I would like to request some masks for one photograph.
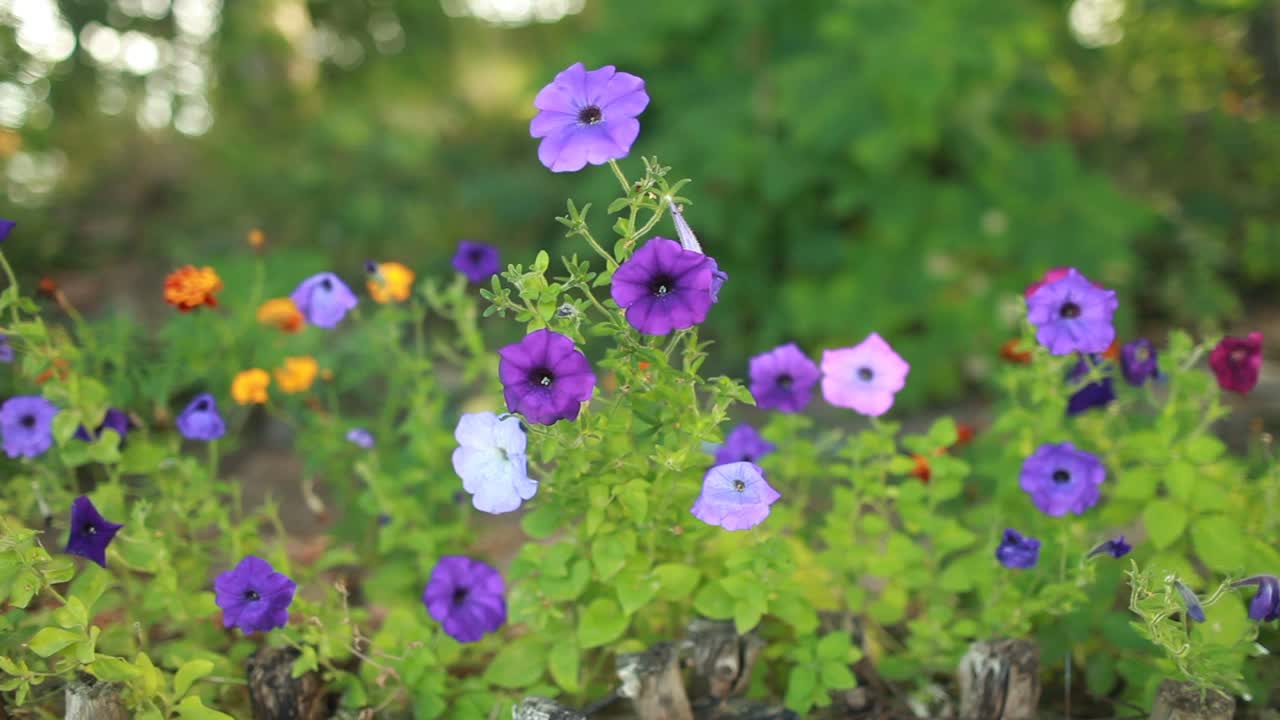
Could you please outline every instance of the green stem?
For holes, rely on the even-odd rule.
[[[610,253],[606,252],[600,244],[595,239],[584,223],[578,230],[578,234],[582,236],[599,255],[606,261],[607,267],[611,269],[617,266],[617,261]]]
[[[625,175],[616,161],[612,159],[609,161],[609,165],[615,176],[618,180],[624,192],[629,196],[632,191],[632,187]]]
[[[2,267],[6,278],[14,291],[14,302],[10,303],[9,310],[13,324],[16,325],[19,321],[16,301],[19,293],[19,286],[14,273],[3,251],[0,251],[0,267]]]
[[[218,442],[216,439],[208,442],[207,449],[208,456],[209,474],[211,480],[215,482],[218,478],[219,464],[220,457],[218,450]]]

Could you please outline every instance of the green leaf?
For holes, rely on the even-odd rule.
[[[1165,484],[1169,489],[1170,495],[1185,504],[1190,503],[1195,493],[1199,474],[1195,466],[1185,461],[1173,461],[1165,468],[1164,477]]]
[[[1151,501],[1143,511],[1143,518],[1144,524],[1153,543],[1156,547],[1162,549],[1170,546],[1180,537],[1186,527],[1187,521],[1187,513],[1181,505],[1171,500],[1160,498]]]
[[[694,597],[694,607],[696,611],[709,618],[716,619],[728,619],[734,616],[735,608],[735,600],[723,587],[719,582],[711,582],[704,585]]]
[[[609,598],[597,598],[590,603],[580,616],[577,628],[579,647],[586,649],[605,645],[619,638],[627,627],[629,620],[615,601]]]
[[[825,635],[817,642],[816,655],[820,660],[847,662],[852,650],[852,641],[848,633],[836,631]]]
[[[17,608],[26,608],[35,594],[42,586],[40,578],[30,570],[24,568],[15,576],[10,589],[10,603]]]
[[[574,693],[578,692],[580,687],[578,678],[580,667],[580,657],[578,649],[573,642],[563,641],[553,646],[548,656],[548,668],[554,681],[567,692]]]
[[[553,503],[546,503],[538,506],[522,518],[521,523],[522,528],[531,538],[540,540],[549,537],[562,527],[560,505]]]
[[[1191,525],[1191,537],[1195,552],[1210,569],[1223,573],[1235,572],[1243,568],[1247,559],[1246,538],[1242,531],[1240,521],[1226,515],[1216,514],[1196,518]]]
[[[813,699],[818,686],[818,677],[814,670],[807,666],[800,665],[793,667],[789,675],[784,702],[787,708],[797,713],[806,714],[813,704]]]
[[[637,479],[622,485],[617,492],[618,499],[632,521],[637,525],[642,524],[647,520],[648,506],[649,484],[642,480]]]
[[[307,673],[318,669],[319,665],[316,650],[312,645],[307,645],[302,648],[298,657],[293,663],[291,670],[291,677],[295,679],[300,678]]]
[[[753,599],[744,599],[735,600],[734,606],[733,617],[735,628],[739,635],[744,635],[756,626],[760,621],[766,609],[764,605]]]
[[[809,602],[803,598],[791,595],[783,595],[770,602],[770,612],[793,627],[798,637],[812,634],[819,625],[819,618],[817,612]]]
[[[111,574],[95,564],[86,563],[85,567],[72,583],[67,598],[78,598],[90,613],[103,594],[110,586],[113,580]]]
[[[501,687],[516,689],[528,687],[541,679],[543,671],[547,664],[547,646],[533,635],[518,639],[504,646],[493,659],[484,673],[485,680]]]
[[[55,611],[54,616],[60,627],[67,629],[87,627],[89,621],[88,612],[81,600],[73,595],[67,598],[67,604]]]
[[[42,657],[48,657],[69,646],[86,638],[85,632],[77,632],[55,627],[45,627],[35,634],[28,642],[28,646],[31,651]]]
[[[109,428],[103,431],[102,435],[88,446],[88,455],[91,460],[101,464],[114,464],[120,461],[121,457],[119,450],[120,438],[118,432]]]
[[[699,570],[691,566],[675,563],[658,564],[653,571],[659,582],[659,597],[670,600],[687,599],[697,584],[701,574]]]
[[[141,676],[141,671],[122,658],[104,655],[96,655],[93,662],[86,667],[95,677],[108,682],[125,682]]]
[[[186,695],[194,682],[212,673],[214,669],[214,663],[206,659],[194,659],[185,663],[179,668],[174,677],[174,691],[177,698]]]
[[[1226,448],[1222,441],[1211,435],[1199,435],[1188,440],[1182,444],[1183,456],[1193,463],[1201,465],[1213,462],[1225,452]]]
[[[235,720],[234,717],[206,707],[198,696],[191,695],[183,699],[176,708],[179,717],[183,720]]]
[[[627,559],[627,548],[615,536],[603,535],[594,540],[591,547],[592,559],[596,569],[596,575],[601,580],[608,580],[621,570]]]
[[[848,664],[842,661],[831,660],[822,663],[820,673],[822,685],[829,690],[841,690],[856,687],[857,681]]]
[[[641,568],[627,570],[617,576],[614,581],[617,596],[624,613],[628,615],[633,614],[651,600],[658,590],[659,582],[646,570]]]

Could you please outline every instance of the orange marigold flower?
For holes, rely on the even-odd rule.
[[[967,423],[961,422],[957,424],[957,438],[952,447],[959,447],[972,441],[976,432],[973,426]]]
[[[1002,345],[1000,351],[1001,357],[1010,362],[1018,364],[1030,364],[1033,354],[1029,351],[1020,349],[1020,339],[1015,338],[1009,340]]]
[[[913,454],[912,458],[915,463],[915,466],[910,474],[925,483],[929,482],[931,478],[931,469],[928,461],[924,456],[917,454]]]
[[[251,248],[255,250],[261,250],[265,244],[265,234],[261,229],[253,228],[247,233],[247,241]]]
[[[1102,354],[1104,358],[1114,361],[1119,359],[1120,343],[1118,337],[1112,343]]]
[[[52,361],[51,366],[38,375],[35,379],[36,384],[43,384],[56,375],[59,381],[65,381],[68,377],[67,371],[70,366],[69,362],[62,358],[56,358]]]
[[[383,304],[391,302],[402,302],[408,299],[412,292],[412,286],[416,276],[413,270],[398,262],[390,262],[378,263],[369,262],[366,266],[368,276],[367,286],[371,296],[376,302]]]
[[[197,268],[187,264],[167,276],[164,287],[164,300],[182,312],[188,312],[203,305],[217,307],[217,301],[214,294],[223,289],[223,282],[212,267]]]
[[[59,286],[51,277],[45,276],[40,279],[37,288],[38,293],[51,298],[56,297],[60,290]]]
[[[238,373],[232,381],[231,394],[235,402],[242,405],[257,404],[264,404],[268,398],[267,390],[271,380],[270,376],[265,370],[258,368],[252,368]]]
[[[292,394],[305,391],[311,387],[319,371],[318,362],[311,356],[287,357],[283,366],[274,371],[276,381],[283,392]]]
[[[257,309],[257,320],[263,324],[273,326],[285,332],[296,333],[305,325],[305,319],[292,299],[287,297],[267,300]]]

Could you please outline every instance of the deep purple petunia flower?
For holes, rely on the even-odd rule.
[[[504,387],[504,396],[509,410],[514,413],[521,413],[528,422],[549,425],[563,419],[572,420],[577,418],[583,402],[590,400],[596,384],[596,377],[585,355],[575,347],[573,341],[566,336],[547,329],[540,329],[528,334],[520,342],[505,346],[500,351],[499,375]]]
[[[1280,579],[1272,575],[1259,575],[1243,579],[1232,583],[1232,587],[1257,586],[1257,590],[1249,605],[1248,615],[1250,619],[1261,622],[1268,622],[1280,619]]]
[[[1156,379],[1159,375],[1156,349],[1151,341],[1144,338],[1125,343],[1121,349],[1121,364],[1122,374],[1130,385],[1141,386],[1149,379]]]
[[[16,222],[11,220],[0,218],[0,242],[4,241],[16,226]]]
[[[223,611],[223,627],[237,627],[247,634],[269,631],[286,625],[289,617],[288,611],[296,591],[296,583],[286,575],[277,571],[264,559],[251,555],[244,557],[235,568],[219,575],[215,580],[216,603]]]
[[[1004,532],[1001,541],[995,552],[995,556],[999,563],[1011,569],[1029,569],[1034,567],[1038,561],[1040,541],[1034,537],[1024,536],[1012,528],[1007,528]]]
[[[1222,389],[1243,394],[1250,392],[1257,384],[1261,369],[1263,336],[1261,332],[1251,332],[1246,338],[1224,337],[1210,353],[1209,363]]]
[[[1115,399],[1112,377],[1108,374],[1101,379],[1091,381],[1078,388],[1069,398],[1066,410],[1067,416],[1073,416],[1091,408],[1104,407]],[[1067,373],[1067,382],[1074,386],[1089,373],[1091,366],[1110,369],[1098,355],[1083,356]]]
[[[374,436],[370,431],[364,428],[351,428],[346,435],[346,440],[364,449],[372,449],[375,444]]]
[[[1037,508],[1047,515],[1059,518],[1069,512],[1080,514],[1097,503],[1100,496],[1100,486],[1106,476],[1106,471],[1100,460],[1092,454],[1076,449],[1070,442],[1042,445],[1024,461],[1020,474],[1020,487],[1029,494]]]
[[[626,157],[639,132],[639,122],[635,119],[649,103],[644,81],[635,75],[618,71],[611,64],[588,72],[582,63],[576,63],[558,74],[553,82],[544,87],[535,98],[534,105],[539,111],[530,124],[531,137],[542,138],[537,154],[543,165],[554,172],[571,172],[579,170],[587,164],[600,165],[610,160]]]
[[[506,621],[507,613],[504,582],[498,571],[487,563],[463,556],[443,556],[436,564],[424,589],[422,600],[432,618],[443,624],[444,631],[460,643],[478,642],[486,633],[497,631]]]
[[[0,332],[0,363],[9,364],[13,362],[15,358],[15,352],[6,334]]]
[[[763,522],[770,513],[770,506],[780,498],[780,494],[769,485],[761,468],[750,462],[735,462],[712,467],[705,474],[701,491],[690,511],[697,518],[708,524],[732,531],[749,529]]]
[[[333,272],[322,272],[308,278],[301,282],[290,296],[293,301],[308,323],[326,329],[330,329],[338,325],[349,311],[355,308],[358,303],[358,298],[350,288]]]
[[[1110,539],[1093,548],[1086,556],[1086,558],[1091,558],[1102,555],[1108,554],[1117,559],[1127,555],[1132,549],[1132,545],[1126,542],[1124,534]]]
[[[86,442],[91,442],[101,437],[104,430],[109,429],[115,430],[120,437],[122,445],[129,431],[135,427],[127,413],[116,408],[109,408],[106,412],[102,421],[95,429],[91,435],[85,426],[81,425],[74,434],[74,437]]]
[[[754,427],[746,423],[740,423],[728,433],[723,444],[719,446],[715,454],[715,465],[721,465],[738,462],[754,462],[774,451],[776,446],[764,439]]]
[[[893,406],[895,394],[904,387],[910,367],[879,334],[873,332],[859,344],[849,348],[822,351],[822,393],[828,403],[838,407],[850,408],[863,415],[880,416]]]
[[[1100,353],[1106,351],[1116,336],[1112,322],[1118,303],[1116,292],[1097,287],[1072,267],[1064,276],[1040,286],[1028,298],[1028,320],[1037,327],[1036,339],[1054,355],[1065,355],[1073,352]]]
[[[485,282],[492,276],[500,271],[500,258],[498,249],[492,245],[485,243],[461,240],[452,262],[455,269],[466,276],[472,284],[480,284]]]
[[[758,407],[778,410],[785,413],[794,413],[802,411],[810,401],[813,389],[820,377],[819,367],[794,343],[789,343],[752,357],[749,363],[750,389]]]
[[[694,232],[684,217],[681,209],[676,205],[672,199],[668,198],[669,206],[677,232],[677,237],[683,250],[705,254]],[[728,274],[721,270],[714,258],[708,256],[712,277],[710,292],[713,304],[718,302],[718,293],[728,279]]]
[[[1197,596],[1193,591],[1180,581],[1175,580],[1174,583],[1175,588],[1182,597],[1186,606],[1187,614],[1190,619],[1197,622],[1205,622],[1206,616],[1202,605]]]
[[[225,423],[220,413],[214,397],[207,392],[194,397],[177,418],[176,425],[181,435],[187,439],[199,441],[210,441],[218,439],[224,435],[226,430]]]
[[[711,294],[713,262],[704,254],[683,249],[677,241],[655,236],[617,268],[613,276],[611,291],[614,301],[625,310],[628,322],[640,332],[651,335],[665,335],[675,330],[691,327],[704,321],[713,302]]]
[[[107,547],[123,525],[107,521],[97,510],[88,497],[80,496],[72,502],[69,538],[65,549],[66,553],[82,556],[105,568]]]
[[[5,401],[0,407],[0,433],[3,437],[4,452],[9,458],[26,457],[38,457],[47,451],[53,443],[52,422],[59,409],[41,396],[14,396]]]

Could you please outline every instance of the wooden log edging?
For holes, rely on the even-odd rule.
[[[292,677],[293,662],[301,655],[297,649],[290,647],[262,647],[253,653],[246,661],[253,720],[327,720],[330,715],[329,698],[319,673],[310,671],[297,678]]]
[[[753,631],[739,635],[733,622],[698,618],[689,623],[683,647],[694,673],[689,693],[695,697],[706,696],[721,701],[746,693],[754,664],[766,643]]]
[[[641,653],[619,654],[616,659],[616,671],[621,684],[618,695],[630,699],[639,720],[693,720],[693,713],[680,671],[678,645],[671,642],[660,642]]]
[[[1149,720],[1231,720],[1235,710],[1235,699],[1215,690],[1203,689],[1190,682],[1165,679],[1159,687]]]
[[[997,639],[974,643],[961,661],[957,673],[960,692],[960,720],[1035,720],[1041,691],[1039,672],[1039,650],[1034,642],[1023,639]]]
[[[129,715],[120,696],[118,684],[100,681],[89,675],[83,673],[65,687],[65,720],[129,720]]]
[[[586,720],[586,716],[576,710],[560,704],[548,698],[537,696],[530,696],[525,698],[513,708],[512,720]]]

